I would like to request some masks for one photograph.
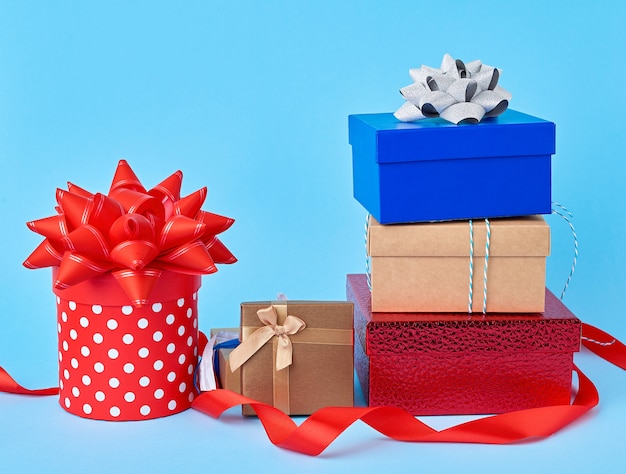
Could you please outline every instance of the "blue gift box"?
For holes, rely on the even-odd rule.
[[[551,156],[555,150],[555,123],[508,109],[500,116],[484,120],[480,123],[455,125],[438,118],[409,123],[399,121],[390,113],[349,115],[349,139],[353,152],[354,197],[382,224],[545,214],[551,213]]]

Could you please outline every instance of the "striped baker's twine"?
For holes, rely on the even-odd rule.
[[[573,215],[570,211],[558,202],[553,202],[552,213],[558,215],[566,221],[572,232],[574,243],[574,255],[572,265],[567,279],[560,296],[562,301],[573,277],[579,253],[579,248],[577,235],[572,221]],[[486,232],[485,257],[483,276],[483,304],[482,313],[486,315],[488,272],[488,263],[490,248],[491,231],[489,220],[485,218]],[[473,221],[469,220],[469,233],[470,241],[469,266],[468,313],[473,313],[473,272],[474,240]],[[371,278],[370,257],[367,251],[367,242],[369,226],[369,219],[370,215],[369,212],[366,216],[364,228],[364,236],[366,259],[366,273],[368,289],[371,291]],[[582,339],[601,346],[608,346],[612,345],[617,341],[614,339],[608,342],[599,341],[583,336]]]
[[[557,202],[553,202],[552,213],[558,215],[567,222],[572,232],[574,243],[574,255],[572,265],[568,276],[560,296],[562,301],[573,277],[579,253],[579,249],[577,235],[572,220],[574,215],[569,210]]]
[[[581,336],[581,339],[598,345],[603,346],[609,346],[613,345],[616,341],[616,339],[614,339],[609,342],[603,342],[595,340],[596,339],[589,338],[585,336]]]
[[[574,255],[572,265],[567,279],[560,296],[560,300],[563,300],[574,273],[579,253],[579,249],[577,235],[572,221],[573,215],[570,211],[558,202],[552,201],[552,213],[558,215],[566,221],[572,232],[574,243]],[[581,336],[581,339],[601,346],[612,346],[617,341],[614,339],[608,342],[599,341],[594,339],[583,336]]]
[[[470,246],[469,253],[469,277],[468,300],[468,313],[473,314],[473,279],[474,267],[473,263],[474,259],[474,229],[473,222],[470,218],[469,222],[469,242]],[[488,263],[490,251],[491,230],[489,220],[485,218],[486,232],[485,257],[483,271],[483,300],[482,311],[483,315],[486,314],[487,302],[488,274]]]
[[[468,221],[469,227],[469,277],[468,300],[468,313],[472,314],[473,298],[473,268],[474,246],[474,241],[473,222],[471,219]]]
[[[482,311],[483,315],[486,314],[487,300],[487,285],[488,263],[490,251],[491,232],[489,219],[485,219],[486,233],[485,256],[484,262],[483,281],[483,304]]]
[[[488,273],[488,263],[490,251],[491,232],[489,219],[485,219],[486,231],[485,258],[483,272],[483,298],[482,313],[486,315],[487,301]],[[470,243],[469,262],[469,281],[468,304],[468,313],[473,313],[473,268],[474,246],[474,240],[473,221],[469,219],[469,239]],[[366,270],[366,277],[368,289],[372,291],[371,274],[371,269],[370,265],[371,259],[368,252],[367,246],[370,214],[368,213],[365,220],[364,229],[365,264]]]
[[[371,214],[367,213],[365,221],[364,230],[364,239],[365,255],[366,277],[368,289],[371,291],[372,290],[371,275],[371,270],[370,266],[371,258],[368,252],[368,244],[367,246],[368,241],[369,223],[370,215]]]

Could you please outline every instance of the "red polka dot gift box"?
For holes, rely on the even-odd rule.
[[[141,420],[171,415],[189,408],[195,396],[194,377],[198,356],[198,323],[197,300],[202,274],[216,272],[216,263],[233,263],[237,260],[215,236],[233,225],[233,219],[200,210],[206,196],[206,187],[181,199],[182,172],[178,171],[150,190],[145,190],[126,161],[120,161],[108,195],[92,194],[70,183],[67,191],[57,190],[57,215],[28,223],[29,228],[46,237],[24,263],[27,268],[52,267],[57,316],[60,404],[68,412],[87,418],[116,421]]]
[[[165,416],[188,409],[195,396],[193,377],[198,354],[198,331],[197,294],[200,284],[200,277],[166,272],[159,279],[148,303],[139,308],[127,303],[127,297],[111,275],[94,278],[65,290],[54,290],[57,296],[58,340],[60,403],[67,411],[80,416],[99,419],[136,420]]]

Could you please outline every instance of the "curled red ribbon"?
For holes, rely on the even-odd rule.
[[[549,436],[576,420],[595,407],[599,402],[598,392],[593,384],[576,366],[579,384],[578,391],[571,405],[548,406],[516,411],[478,419],[438,431],[425,424],[404,410],[392,407],[329,407],[316,411],[299,426],[289,417],[274,407],[226,390],[216,390],[203,393],[193,401],[192,407],[217,419],[227,409],[242,404],[249,404],[257,414],[271,442],[278,447],[313,456],[319,455],[354,422],[360,420],[385,436],[398,441],[413,442],[438,442],[504,444]],[[599,356],[626,370],[626,346],[606,333],[593,326],[583,323],[582,343]]]
[[[596,406],[599,401],[598,393],[592,382],[578,369],[574,368],[578,375],[579,385],[574,401],[569,405],[550,406],[517,411],[478,419],[438,431],[430,427],[402,409],[391,407],[327,407],[315,412],[299,426],[288,416],[276,408],[230,391],[221,389],[205,392],[194,400],[191,407],[216,418],[228,409],[241,404],[249,404],[257,414],[271,442],[282,448],[313,456],[321,454],[338,436],[357,420],[362,421],[380,433],[394,440],[409,442],[451,442],[497,444],[505,444],[535,438],[547,437],[576,420]],[[583,323],[583,344],[590,347],[597,355],[626,370],[626,346],[598,328]],[[31,390],[24,388],[12,379],[6,371],[0,367],[0,392],[30,395],[53,395],[58,393],[58,388]],[[201,331],[199,344],[202,351],[207,342],[206,336]],[[598,347],[609,348],[604,350],[594,350]]]
[[[579,379],[579,390],[573,403],[569,405],[542,407],[512,412],[478,419],[438,431],[425,424],[403,409],[388,406],[372,407],[327,407],[316,411],[299,426],[288,416],[274,407],[248,398],[228,390],[220,389],[203,393],[193,401],[192,407],[215,418],[219,417],[225,410],[241,404],[249,404],[257,414],[271,442],[278,447],[313,456],[319,455],[344,431],[356,421],[361,420],[375,430],[396,441],[415,442],[437,442],[505,444],[532,438],[537,438],[549,436],[583,415],[597,405],[599,399],[595,386],[580,370],[576,369]]]
[[[117,280],[135,306],[141,307],[148,301],[152,287],[151,283],[164,270],[193,275],[217,272],[216,264],[230,264],[236,262],[235,258],[216,236],[233,225],[234,219],[200,210],[208,193],[205,187],[181,199],[182,172],[178,171],[148,191],[144,187],[126,161],[120,160],[108,195],[94,194],[68,182],[68,190],[57,190],[57,215],[26,223],[31,230],[42,235],[46,238],[23,263],[28,268],[59,267],[54,284],[55,289],[64,289],[96,276],[110,272]]]

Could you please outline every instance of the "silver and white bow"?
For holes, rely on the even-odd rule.
[[[393,114],[397,119],[407,122],[433,117],[440,117],[456,125],[461,122],[478,123],[485,117],[494,117],[505,111],[511,98],[511,93],[497,85],[501,70],[484,64],[478,59],[466,64],[462,61],[453,59],[449,54],[445,54],[439,69],[423,65],[419,68],[411,69],[409,73],[414,83],[399,90],[407,102]]]

